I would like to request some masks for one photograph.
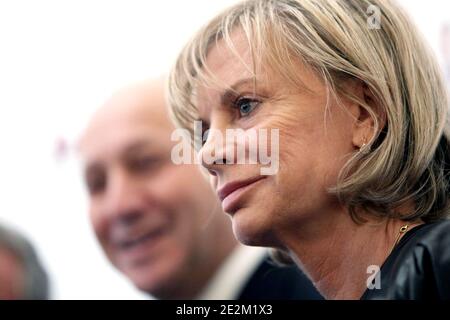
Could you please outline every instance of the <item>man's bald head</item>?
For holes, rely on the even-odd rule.
[[[110,127],[116,125],[119,130],[120,124],[127,120],[135,121],[160,128],[172,131],[174,127],[169,118],[165,99],[164,78],[156,79],[146,80],[121,89],[115,93],[95,112],[83,134],[79,142],[79,146],[83,154],[83,147],[90,142],[91,139],[98,140],[99,135]]]

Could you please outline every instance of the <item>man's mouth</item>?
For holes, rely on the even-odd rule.
[[[165,229],[164,227],[160,227],[145,233],[141,235],[124,239],[120,240],[116,242],[117,247],[121,249],[122,250],[127,250],[137,246],[144,243],[148,241],[155,240],[160,237],[164,233]]]
[[[126,235],[122,235],[116,238],[111,242],[115,248],[114,250],[115,262],[120,269],[136,268],[142,265],[146,265],[150,262],[159,257],[160,253],[164,252],[164,248],[170,228],[166,225],[162,226],[154,227],[145,232],[130,232]]]

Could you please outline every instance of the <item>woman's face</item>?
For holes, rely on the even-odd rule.
[[[354,140],[354,129],[358,116],[358,107],[347,103],[338,105],[331,96],[327,97],[327,88],[318,77],[299,63],[297,72],[310,92],[289,83],[275,72],[262,68],[257,71],[256,88],[252,76],[247,66],[252,66],[251,54],[247,42],[240,33],[235,33],[233,39],[238,57],[222,41],[212,48],[207,58],[207,66],[224,86],[234,88],[233,92],[208,86],[199,87],[197,93],[198,113],[205,127],[221,132],[225,138],[225,129],[243,129],[245,133],[255,129],[279,129],[279,169],[275,174],[262,176],[260,169],[265,165],[259,164],[204,164],[211,174],[211,182],[221,200],[224,211],[231,215],[235,234],[240,241],[246,244],[272,246],[282,246],[282,236],[288,229],[299,230],[301,223],[314,220],[337,206],[336,199],[327,193],[327,189],[335,185],[340,170],[350,154],[355,151]],[[219,162],[235,144],[226,142],[215,153],[211,152],[217,142],[215,135],[209,135],[201,150],[199,156],[212,153]],[[268,148],[270,150],[277,141],[269,141]],[[248,142],[246,148],[250,147]]]

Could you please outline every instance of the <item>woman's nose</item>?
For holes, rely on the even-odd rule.
[[[210,129],[208,133],[207,138],[198,153],[198,159],[202,166],[208,170],[211,175],[218,175],[219,171],[222,169],[222,165],[227,164],[227,154],[226,149],[225,136],[222,130],[214,129]]]

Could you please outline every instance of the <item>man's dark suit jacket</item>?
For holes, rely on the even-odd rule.
[[[275,300],[316,300],[323,299],[314,287],[309,279],[295,266],[277,266],[267,257],[259,266],[245,285],[238,297],[239,300],[256,300],[260,299]]]

